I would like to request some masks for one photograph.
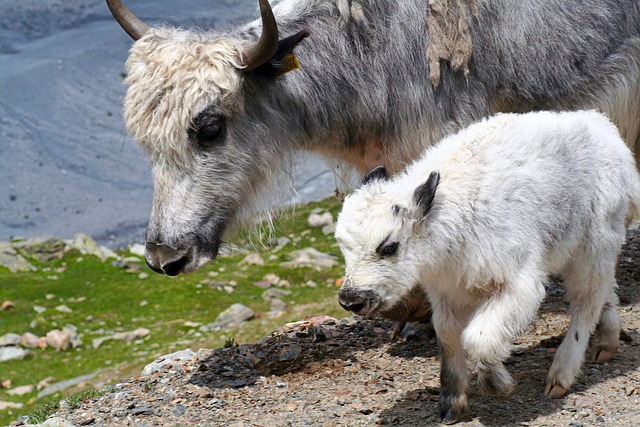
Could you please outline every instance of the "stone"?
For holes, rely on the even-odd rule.
[[[308,217],[308,225],[313,228],[318,227],[322,227],[333,223],[333,218],[330,212],[325,212],[321,214],[313,213]]]
[[[7,409],[21,409],[23,406],[23,404],[19,403],[10,402],[0,401],[0,411],[3,411]]]
[[[336,229],[336,225],[335,223],[331,223],[322,227],[322,233],[325,235],[332,235],[335,233]]]
[[[12,346],[16,346],[20,344],[21,336],[17,334],[13,333],[8,333],[1,336],[0,337],[0,347]]]
[[[72,313],[73,311],[72,309],[65,305],[60,305],[56,307],[55,306],[55,310],[63,313]]]
[[[6,391],[7,394],[17,396],[22,396],[29,393],[33,392],[35,386],[31,385],[25,385],[23,386],[19,386],[12,389]]]
[[[11,309],[15,308],[15,306],[13,302],[6,300],[8,301],[4,301],[0,306],[0,311],[7,311]]]
[[[24,347],[31,348],[39,348],[40,338],[34,334],[30,332],[25,332],[21,337],[20,341],[20,345]]]
[[[76,348],[82,345],[82,342],[80,337],[77,331],[77,327],[71,324],[66,324],[63,330],[69,333],[71,346],[72,348]]]
[[[26,356],[30,354],[30,351],[17,347],[0,347],[0,362],[3,362],[13,360],[23,360]]]
[[[30,271],[34,271],[37,269],[29,263],[24,257],[16,252],[9,242],[0,242],[0,266],[7,268],[11,273]]]
[[[56,329],[49,331],[46,335],[46,343],[57,350],[60,351],[69,349],[71,346],[71,335],[68,330],[63,330]]]
[[[116,333],[112,335],[93,339],[92,344],[94,348],[98,348],[103,342],[110,340],[119,340],[127,342],[130,342],[148,335],[150,332],[150,330],[145,328],[138,328],[133,331],[122,332]]]
[[[129,246],[129,252],[134,255],[141,257],[145,257],[145,246],[142,244],[136,243]]]
[[[142,371],[141,375],[146,376],[150,375],[161,370],[164,366],[168,365],[177,366],[181,366],[185,363],[191,361],[197,354],[190,349],[186,349],[166,355],[165,355],[158,358],[153,362],[147,365]]]
[[[41,399],[41,398],[52,394],[57,393],[68,388],[90,380],[101,371],[96,371],[96,372],[78,377],[66,380],[61,381],[53,384],[45,388],[38,393],[37,399]]]
[[[65,241],[54,237],[40,237],[38,238],[32,238],[12,243],[13,248],[19,253],[26,258],[34,259],[39,261],[46,262],[62,258],[66,247]]]
[[[286,268],[310,267],[319,270],[326,268],[330,268],[337,265],[337,257],[319,251],[311,247],[293,251],[288,255],[293,261],[281,263],[280,266]]]
[[[241,304],[236,303],[232,305],[227,309],[220,313],[214,322],[210,325],[213,330],[221,330],[239,326],[242,323],[255,317],[255,313],[252,309]]]
[[[241,264],[250,265],[258,265],[263,266],[264,264],[264,260],[259,254],[255,253],[246,256],[241,263]]]
[[[37,305],[34,305],[33,308],[38,314],[42,314],[43,313],[47,310],[46,307],[41,306]]]
[[[100,245],[90,236],[84,233],[77,233],[72,240],[68,242],[67,250],[72,249],[76,249],[84,255],[93,255],[99,258],[103,261],[105,261],[110,258],[119,259],[118,255],[107,247]]]

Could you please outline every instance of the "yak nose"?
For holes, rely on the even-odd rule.
[[[339,292],[339,303],[345,310],[353,312],[357,314],[361,312],[365,308],[366,302],[366,298],[362,294],[347,288],[342,288]]]
[[[149,241],[147,241],[145,245],[146,253],[146,261],[150,268],[156,272],[162,274],[166,274],[170,276],[175,276],[181,273],[189,261],[189,251],[174,248],[168,245]]]

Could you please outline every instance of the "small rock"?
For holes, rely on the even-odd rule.
[[[140,279],[143,280],[148,278],[149,276],[149,274],[145,272],[143,272],[138,275],[139,280]]]
[[[304,249],[292,251],[288,256],[293,260],[289,262],[281,263],[281,267],[287,268],[306,267],[316,268],[314,269],[319,270],[325,268],[330,268],[337,265],[337,259],[335,256],[321,252],[313,248],[306,248]]]
[[[21,337],[20,341],[20,345],[24,347],[31,348],[35,348],[39,347],[40,339],[39,337],[34,334],[29,332],[25,332]]]
[[[11,395],[20,396],[31,393],[34,389],[34,385],[25,385],[23,386],[15,387],[15,388],[8,390],[7,389],[7,394]]]
[[[44,313],[47,309],[45,307],[37,305],[34,305],[33,308],[38,314],[40,314]]]
[[[68,242],[68,248],[67,250],[72,248],[80,251],[84,255],[89,254],[94,255],[104,261],[110,258],[119,259],[118,255],[107,247],[100,245],[89,235],[83,233],[79,233],[75,235],[73,240]]]
[[[250,254],[245,257],[241,263],[241,264],[252,265],[258,265],[263,266],[264,264],[264,260],[259,254],[255,253],[254,254]]]
[[[255,313],[252,309],[241,304],[236,303],[232,305],[227,309],[220,313],[216,319],[212,324],[206,325],[214,330],[221,330],[239,326],[242,323],[255,317]]]
[[[272,298],[271,301],[270,311],[275,312],[281,312],[285,311],[286,307],[286,303],[280,299],[276,298]]]
[[[322,233],[325,235],[332,235],[335,233],[336,229],[336,223],[332,223],[322,227]]]
[[[146,366],[143,370],[141,375],[147,376],[159,371],[166,365],[180,366],[187,362],[192,360],[196,354],[190,349],[186,349],[163,356],[162,356]]]
[[[64,313],[72,313],[73,311],[72,309],[65,305],[60,305],[56,307],[55,310]]]
[[[30,354],[30,351],[17,347],[0,347],[0,362],[12,360],[23,360],[26,356]]]
[[[40,390],[44,388],[48,387],[52,384],[50,383],[55,380],[55,378],[51,376],[49,376],[42,380],[37,384],[37,389]]]
[[[14,303],[10,301],[6,300],[8,301],[4,301],[0,306],[0,311],[6,311],[15,307]]]
[[[16,346],[20,344],[21,338],[21,336],[17,334],[13,333],[8,333],[0,337],[0,347],[12,346]]]
[[[325,212],[321,214],[311,214],[308,218],[308,225],[313,228],[318,227],[326,226],[333,223],[333,218],[330,212]]]
[[[130,246],[129,247],[129,252],[134,255],[142,257],[146,256],[145,255],[145,246],[142,244],[137,243]]]
[[[55,329],[50,331],[46,335],[46,343],[50,346],[54,348],[59,351],[69,349],[71,346],[71,335],[68,330],[63,330]]]
[[[0,401],[0,411],[3,411],[7,409],[21,409],[23,406],[23,404],[19,403],[10,402]]]
[[[131,409],[131,415],[151,415],[155,412],[153,408],[147,407],[140,407],[136,408]]]

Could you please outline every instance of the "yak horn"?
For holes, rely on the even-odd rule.
[[[279,39],[277,26],[274,15],[268,0],[259,0],[259,4],[262,18],[262,33],[258,41],[246,48],[244,55],[244,63],[245,67],[242,71],[249,71],[265,63],[274,56],[278,47]]]
[[[124,30],[135,40],[139,39],[150,30],[150,26],[145,23],[134,15],[122,2],[121,0],[106,0],[108,6],[113,16]]]

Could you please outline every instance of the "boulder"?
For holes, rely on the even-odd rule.
[[[8,333],[1,336],[0,337],[0,347],[15,346],[19,345],[21,340],[21,336],[17,334],[13,333]]]
[[[16,252],[9,242],[0,242],[0,266],[4,267],[10,270],[12,273],[28,271],[34,271],[37,269],[31,265],[25,258]]]
[[[94,255],[104,261],[110,258],[119,259],[118,255],[107,247],[100,245],[89,235],[82,233],[77,233],[71,241],[68,241],[67,250],[72,249],[76,249],[84,255]]]
[[[205,331],[212,330],[216,331],[219,330],[226,330],[241,325],[242,323],[255,317],[255,313],[252,309],[241,304],[236,303],[232,305],[227,309],[220,313],[214,322],[200,328]]]
[[[39,347],[40,343],[40,338],[34,334],[30,332],[25,332],[21,337],[20,341],[20,345],[26,347],[31,348],[35,348]]]
[[[54,348],[59,351],[69,349],[71,346],[71,335],[68,330],[63,330],[55,329],[50,331],[46,335],[46,343],[50,346]]]
[[[30,354],[30,350],[25,350],[19,347],[0,347],[0,362],[3,362],[13,360],[23,360],[26,356]]]
[[[23,256],[27,258],[45,262],[63,258],[66,245],[64,241],[54,237],[40,237],[38,238],[32,238],[11,243],[14,249]]]

